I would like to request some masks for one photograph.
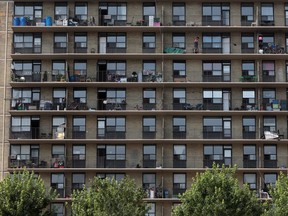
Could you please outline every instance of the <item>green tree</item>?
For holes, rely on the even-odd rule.
[[[255,193],[249,190],[247,184],[240,188],[237,178],[235,177],[236,167],[232,168],[219,167],[214,164],[212,169],[208,169],[203,173],[197,173],[195,178],[193,178],[193,182],[191,188],[187,190],[184,194],[180,196],[181,204],[173,209],[173,215],[176,216],[231,216],[257,216],[262,214],[262,205],[257,198]]]
[[[95,177],[92,182],[92,185],[88,190],[85,186],[83,190],[75,190],[72,195],[72,211],[74,215],[81,216],[144,216],[148,210],[148,206],[143,200],[145,193],[143,189],[138,187],[133,179],[126,177],[120,181],[114,179],[102,179]]]
[[[288,214],[288,176],[281,172],[276,182],[275,187],[269,187],[269,193],[272,197],[272,200],[271,200],[267,202],[268,206],[269,207],[267,211],[265,211],[264,216],[287,216]]]
[[[57,196],[56,192],[51,190],[47,191],[46,190],[43,179],[39,176],[35,177],[34,173],[26,170],[23,171],[15,172],[12,174],[8,174],[0,184],[0,216],[34,216],[51,215],[47,207]]]

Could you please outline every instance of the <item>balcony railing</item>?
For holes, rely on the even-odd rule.
[[[57,157],[51,155],[51,152],[44,155],[35,156],[31,154],[22,154],[10,155],[8,158],[8,168],[21,168],[46,169],[57,169],[57,172],[61,172],[61,169],[66,170],[65,168],[76,168],[74,169],[89,168],[99,169],[106,168],[121,168],[125,169],[128,168],[132,169],[139,168],[152,168],[159,169],[159,167],[163,168],[199,168],[212,167],[213,163],[229,165],[233,165],[236,164],[238,168],[245,168],[249,169],[260,168],[278,168],[280,169],[288,167],[287,158],[286,156],[276,156],[274,160],[264,159],[264,155],[255,155],[255,159],[250,159],[242,154],[233,154],[232,157],[224,158],[224,152],[220,155],[193,155],[192,157],[188,157],[184,160],[179,160],[179,157],[175,157],[172,153],[168,154],[158,155],[155,159],[147,160],[144,157],[141,152],[138,153],[139,161],[136,161],[132,158],[135,157],[135,153],[127,153],[123,155],[114,155],[116,159],[110,159],[111,155],[98,156],[95,151],[95,156],[88,156],[84,154],[80,154],[69,156],[64,155]],[[47,151],[41,147],[40,147],[40,151]]]

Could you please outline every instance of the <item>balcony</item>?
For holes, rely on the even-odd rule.
[[[14,53],[24,54],[31,53],[31,54],[34,53],[41,53],[42,51],[42,47],[41,43],[40,45],[35,45],[34,43],[30,42],[17,42],[12,44],[12,48],[11,52]]]
[[[257,161],[255,158],[254,160],[250,159],[245,159],[244,157],[243,162],[243,168],[256,168],[257,166]]]
[[[126,137],[126,133],[125,131],[124,133],[125,129],[124,127],[123,130],[119,131],[111,131],[113,129],[109,129],[110,131],[103,129],[102,131],[102,129],[98,129],[97,139],[125,139]]]
[[[173,158],[173,168],[186,168],[187,161],[186,159],[186,155],[174,155]]]
[[[142,134],[142,139],[156,139],[156,131],[143,131]]]
[[[203,126],[203,139],[231,139],[232,137],[232,129],[225,129],[219,126]]]
[[[203,75],[203,82],[230,82],[231,80],[230,74],[228,75],[216,75],[218,76],[214,75]]]
[[[143,158],[143,168],[156,168],[156,162],[155,155],[144,155]]]
[[[177,131],[173,130],[173,139],[186,139],[186,131],[178,131],[178,127],[176,127],[177,129]],[[183,128],[187,127],[184,125],[179,127],[185,127]]]

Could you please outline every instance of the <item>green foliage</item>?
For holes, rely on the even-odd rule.
[[[57,197],[56,192],[52,191],[51,189],[47,192],[43,181],[40,176],[36,177],[33,172],[31,174],[29,171],[25,170],[20,172],[15,172],[12,174],[8,174],[0,184],[0,216],[33,216],[50,215],[47,207],[50,203],[53,200]]]
[[[288,176],[281,172],[277,179],[275,187],[270,187],[269,189],[269,193],[272,197],[272,199],[270,203],[268,203],[269,208],[266,212],[265,210],[264,216],[287,216],[288,214]]]
[[[182,203],[173,210],[173,216],[201,216],[203,215],[208,216],[257,216],[262,214],[262,206],[254,192],[250,191],[247,185],[240,187],[237,178],[235,177],[236,167],[232,168],[219,167],[214,164],[212,169],[208,169],[202,174],[197,173],[195,178],[193,178],[193,183],[190,189],[187,190],[180,198]]]
[[[72,211],[74,215],[81,216],[144,216],[148,209],[147,205],[143,201],[144,196],[145,198],[145,193],[142,188],[138,188],[134,180],[126,177],[120,181],[116,181],[115,179],[102,179],[95,177],[92,182],[91,188],[87,189],[86,187],[82,190],[77,190],[73,192],[72,197]]]

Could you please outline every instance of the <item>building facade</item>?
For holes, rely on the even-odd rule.
[[[139,185],[147,190],[147,200],[152,206],[147,216],[171,215],[172,206],[180,202],[177,196],[189,188],[195,175],[216,163],[228,166],[238,164],[237,174],[240,184],[246,183],[257,192],[266,189],[268,184],[275,182],[280,171],[287,171],[288,155],[287,130],[288,66],[287,56],[288,42],[288,3],[279,0],[245,1],[228,0],[216,1],[171,1],[167,0],[149,1],[116,0],[112,1],[18,0],[0,2],[0,60],[1,76],[0,159],[1,179],[9,172],[25,167],[42,176],[48,187],[56,188],[60,196],[52,205],[57,208],[57,215],[71,215],[70,209],[64,207],[74,189],[80,189],[95,176],[122,178],[126,175],[133,177]]]

